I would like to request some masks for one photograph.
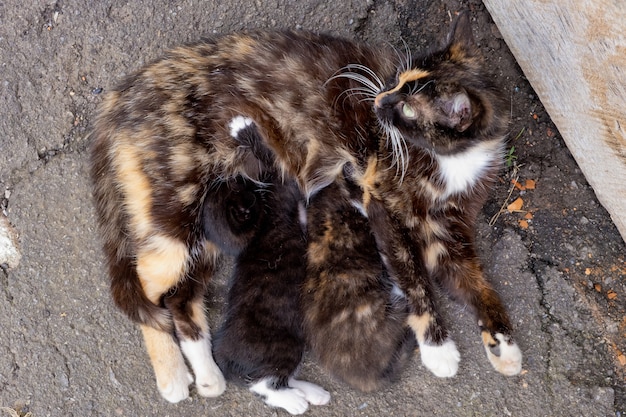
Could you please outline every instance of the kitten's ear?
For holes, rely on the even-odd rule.
[[[452,25],[448,38],[448,46],[451,51],[463,51],[470,54],[477,52],[477,47],[474,39],[470,22],[470,15],[468,11],[463,11],[457,16]]]

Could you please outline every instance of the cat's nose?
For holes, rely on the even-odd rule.
[[[374,106],[376,109],[380,109],[385,106],[389,106],[390,102],[392,105],[393,99],[392,91],[385,91],[380,93],[379,93],[376,97],[374,101]]]

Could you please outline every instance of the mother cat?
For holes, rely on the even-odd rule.
[[[361,189],[353,203],[367,216],[386,263],[412,307],[408,322],[417,336],[423,363],[438,376],[454,376],[460,357],[436,309],[432,295],[431,280],[445,286],[457,300],[474,308],[489,360],[498,371],[511,376],[521,370],[521,352],[512,339],[508,316],[492,286],[485,280],[474,246],[473,225],[499,164],[507,123],[504,101],[480,62],[466,13],[456,21],[444,47],[422,57],[400,59],[394,50],[375,48],[328,36],[299,32],[256,32],[230,35],[173,50],[124,81],[104,99],[92,133],[92,173],[95,201],[108,263],[113,299],[130,318],[140,323],[161,394],[172,403],[187,398],[192,380],[182,354],[191,365],[199,395],[218,396],[224,389],[224,380],[211,355],[210,332],[203,306],[205,284],[215,270],[219,251],[215,243],[204,239],[201,209],[205,195],[215,183],[240,175],[257,180],[263,167],[255,155],[256,150],[239,144],[231,132],[241,120],[255,125],[263,142],[273,153],[278,170],[296,179],[307,198],[344,175]],[[325,262],[320,248],[309,254],[310,263]]]

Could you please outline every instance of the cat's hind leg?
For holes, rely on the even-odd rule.
[[[203,308],[203,299],[205,291],[205,275],[198,274],[198,270],[210,275],[213,271],[208,259],[204,262],[197,261],[194,265],[189,265],[189,251],[183,242],[162,236],[151,238],[151,245],[145,245],[147,249],[139,252],[137,258],[137,273],[144,292],[149,300],[156,305],[163,303],[172,316],[175,331],[178,342],[173,334],[143,325],[141,327],[161,395],[170,402],[178,402],[189,397],[189,384],[193,381],[183,357],[183,353],[190,364],[195,375],[196,386],[199,394],[205,396],[218,396],[225,390],[224,379],[211,354],[210,337],[209,328]]]
[[[217,397],[225,391],[225,380],[221,371],[215,362],[212,354],[210,330],[204,307],[205,284],[203,274],[212,275],[212,267],[210,263],[197,262],[194,266],[189,269],[187,278],[178,284],[164,299],[164,304],[172,313],[176,334],[178,338],[182,352],[189,363],[195,376],[195,383],[198,394],[205,397]]]
[[[137,255],[136,271],[144,293],[149,300],[156,306],[161,305],[161,299],[169,290],[177,285],[183,276],[188,255],[187,247],[181,242],[164,236],[153,236]],[[173,403],[186,399],[189,395],[189,385],[193,380],[186,365],[179,346],[172,333],[143,324],[141,328],[146,346],[154,371],[159,391],[166,400]]]
[[[222,394],[225,389],[225,381],[219,368],[215,362],[211,352],[211,339],[208,325],[205,316],[202,299],[195,299],[190,302],[191,318],[201,331],[197,334],[196,338],[181,338],[180,342],[181,350],[189,362],[195,376],[195,383],[198,394],[204,397],[216,397]]]
[[[156,379],[158,390],[163,398],[172,403],[177,403],[189,397],[189,384],[193,383],[193,378],[186,365],[180,349],[174,338],[171,334],[146,325],[140,325],[143,335],[146,348],[152,364]]]

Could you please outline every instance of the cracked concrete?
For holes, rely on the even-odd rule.
[[[479,0],[361,1],[331,2],[312,0],[301,2],[277,0],[216,2],[199,0],[134,2],[72,0],[42,3],[11,0],[0,3],[0,114],[0,187],[1,207],[18,236],[20,264],[4,262],[0,275],[0,407],[13,406],[40,416],[287,415],[267,407],[245,390],[230,385],[219,399],[192,398],[177,405],[167,404],[158,394],[139,330],[111,304],[92,208],[87,173],[86,134],[101,94],[126,74],[158,56],[170,46],[220,32],[256,27],[300,27],[378,42],[386,40],[403,52],[404,43],[416,49],[428,47],[447,30],[450,16],[460,9],[471,9],[478,44],[503,87],[511,96],[511,129],[520,178],[537,180],[536,190],[515,191],[533,217],[527,230],[520,227],[521,213],[502,213],[493,226],[486,225],[508,196],[512,169],[504,171],[479,224],[478,239],[486,270],[509,309],[524,356],[523,374],[509,378],[496,374],[487,361],[473,317],[466,308],[441,299],[462,359],[457,377],[439,380],[427,372],[416,357],[398,384],[371,395],[358,393],[329,378],[310,359],[303,364],[302,377],[324,386],[333,394],[329,406],[311,408],[310,416],[612,416],[625,414],[624,370],[618,355],[626,350],[624,243],[594,196]],[[211,323],[218,324],[229,266],[217,277],[211,299]]]

